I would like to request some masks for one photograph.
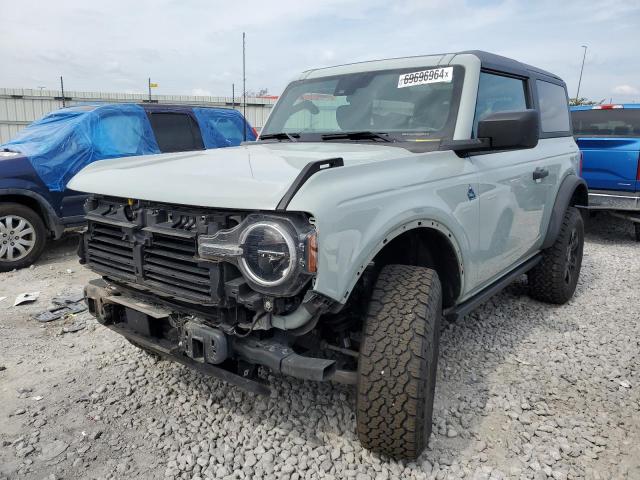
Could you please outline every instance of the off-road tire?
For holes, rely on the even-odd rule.
[[[438,353],[440,320],[442,315],[442,292],[439,278],[434,270],[422,267],[399,265],[389,265],[382,268],[373,290],[365,320],[359,359],[357,393],[357,431],[361,443],[366,449],[398,459],[415,459],[427,445],[431,431]]]
[[[529,293],[532,298],[549,303],[558,304],[563,304],[572,298],[575,291],[581,267],[584,241],[584,225],[582,217],[576,207],[568,207],[564,215],[559,235],[553,245],[543,252],[543,258],[528,274]]]
[[[47,230],[43,221],[39,214],[30,208],[17,203],[0,203],[0,219],[9,216],[13,216],[21,218],[30,223],[34,231],[32,237],[35,242],[28,253],[23,257],[14,261],[0,258],[0,272],[4,272],[27,267],[36,262],[41,255],[47,243]],[[0,243],[4,241],[11,241],[0,235]]]

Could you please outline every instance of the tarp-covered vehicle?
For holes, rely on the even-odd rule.
[[[208,149],[239,145],[244,140],[255,140],[257,134],[240,113],[233,109],[151,104],[107,104],[78,106],[54,111],[30,125],[9,142],[0,146],[0,272],[27,266],[35,262],[42,252],[49,237],[59,238],[66,228],[83,224],[83,204],[87,196],[66,188],[67,182],[80,170],[94,161],[127,156],[135,156]]]

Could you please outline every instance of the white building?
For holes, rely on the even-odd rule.
[[[43,90],[0,88],[0,144],[8,141],[19,131],[27,125],[52,111],[64,107],[60,90]],[[139,103],[148,102],[148,95],[118,93],[65,91],[65,102],[66,106],[91,103]],[[163,104],[182,104],[224,107],[230,108],[235,105],[236,109],[243,113],[244,109],[241,105],[242,98],[237,96],[233,102],[231,97],[221,97],[170,95],[152,95],[152,102]],[[259,131],[263,126],[276,100],[275,97],[247,97],[246,117],[250,124]]]

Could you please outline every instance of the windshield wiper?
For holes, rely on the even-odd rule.
[[[286,132],[281,132],[277,133],[272,133],[268,134],[260,135],[260,140],[273,139],[284,140],[288,140],[292,142],[298,142],[297,138],[299,138],[301,134],[295,133],[291,134]]]
[[[325,134],[321,135],[322,140],[336,140],[340,139],[359,140],[380,140],[384,142],[394,142],[395,140],[389,138],[389,134],[384,132],[362,131],[356,131],[352,132],[344,132]]]

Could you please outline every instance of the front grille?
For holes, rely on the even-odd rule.
[[[132,223],[116,222],[111,224],[90,220],[87,233],[85,237],[86,259],[90,267],[99,273],[117,280],[122,280],[143,286],[179,299],[206,305],[214,305],[220,302],[218,291],[219,265],[209,262],[202,262],[197,256],[196,234],[185,230],[183,225],[173,230],[171,226],[155,227],[146,227]]]
[[[211,298],[211,290],[212,280],[210,267],[199,265],[196,255],[197,248],[195,239],[185,239],[154,233],[150,248],[146,247],[144,251],[144,262],[143,266],[144,276],[148,284],[161,289],[173,291],[189,298],[205,301]]]
[[[91,235],[87,247],[88,261],[98,270],[105,273],[112,274],[129,281],[136,281],[135,265],[133,255],[133,243],[123,240],[124,236],[121,228],[105,224],[93,224],[90,229]]]

